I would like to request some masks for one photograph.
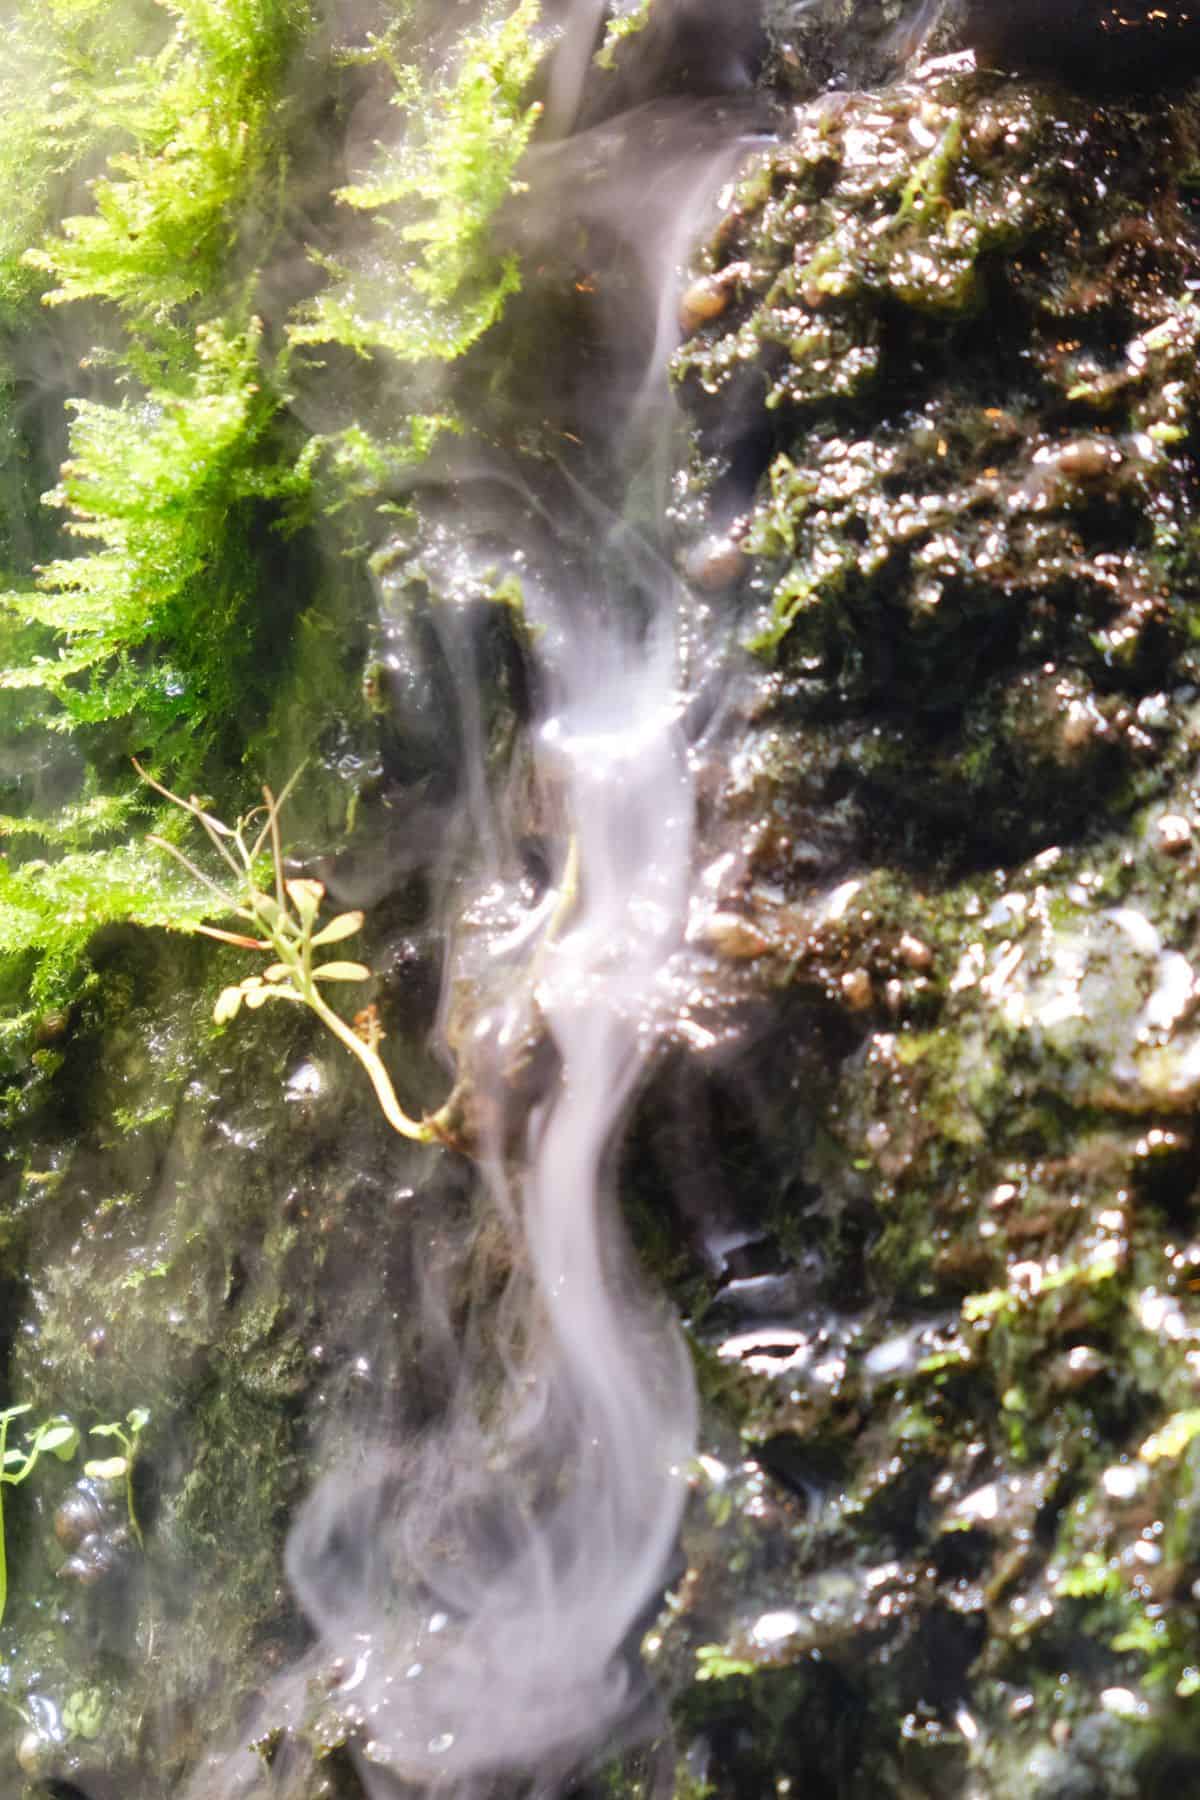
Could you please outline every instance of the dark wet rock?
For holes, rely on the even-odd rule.
[[[767,15],[777,75],[802,94],[829,87],[863,88],[893,77],[918,55],[970,47],[984,66],[1045,76],[1062,85],[1094,92],[1155,92],[1185,86],[1200,76],[1200,18],[1193,0],[801,0],[768,0]]]
[[[627,38],[618,37],[599,53],[599,74],[594,70],[580,120],[585,128],[607,116],[667,95],[714,96],[744,93],[753,87],[766,51],[766,36],[760,8],[750,5],[728,5],[725,0],[654,0],[640,20],[632,14],[635,27]]]
[[[697,275],[727,277],[730,304],[696,319],[675,367],[696,434],[690,496],[680,509],[682,564],[717,532],[737,538],[747,566],[722,603],[739,622],[748,663],[725,771],[716,752],[705,796],[705,855],[690,944],[692,982],[709,995],[708,1103],[729,1121],[734,1094],[775,1149],[754,1161],[735,1126],[716,1132],[709,1190],[740,1194],[742,1231],[777,1246],[765,1312],[702,1271],[703,1217],[684,1294],[703,1355],[710,1424],[688,1539],[691,1571],[661,1637],[664,1666],[700,1677],[680,1706],[713,1792],[768,1792],[778,1781],[843,1795],[1166,1796],[1200,1770],[1191,1710],[1200,1660],[1193,1494],[1200,1423],[1193,1401],[1197,1349],[1197,913],[1192,886],[1200,694],[1194,653],[1197,238],[1190,199],[1197,114],[1191,101],[1145,112],[1002,78],[963,59],[936,64],[885,94],[839,96],[798,110],[795,139],[748,174]],[[830,1775],[828,1684],[838,1685],[857,1734]],[[730,489],[729,457],[753,444],[759,478]]]
[[[881,827],[951,847],[959,818],[971,815],[971,856],[1009,858],[1080,830],[1115,786],[1133,796],[1162,749],[1165,716],[1154,701],[1186,632],[1186,582],[1174,579],[1186,541],[1192,465],[1186,452],[1200,260],[1186,191],[1191,117],[1183,108],[1149,144],[1139,115],[1014,86],[992,76],[943,68],[887,94],[802,109],[793,142],[748,180],[711,253],[713,269],[737,268],[734,305],[696,328],[676,367],[703,441],[720,454],[755,433],[766,478],[733,523],[745,556],[746,643],[779,667],[778,718],[872,721],[836,752],[837,778]]]
[[[824,90],[864,89],[877,86],[896,75],[908,57],[932,37],[939,43],[956,20],[942,19],[946,9],[940,0],[767,0],[765,11],[771,55],[771,71],[777,82],[805,98]]]
[[[1107,89],[1145,88],[1154,90],[1186,84],[1200,75],[1200,12],[1192,0],[1009,0],[1002,7],[991,0],[967,0],[963,36],[986,62],[1006,68],[1034,71]]]

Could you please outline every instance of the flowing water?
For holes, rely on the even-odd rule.
[[[755,141],[747,112],[718,103],[648,103],[573,135],[598,16],[594,0],[580,0],[567,17],[548,83],[547,132],[528,160],[529,195],[506,226],[528,246],[580,228],[611,242],[628,276],[602,314],[594,407],[609,434],[603,460],[638,496],[637,528],[565,474],[567,529],[527,487],[520,468],[452,471],[463,517],[490,488],[510,490],[541,541],[562,539],[560,565],[510,544],[539,661],[532,783],[560,824],[560,874],[533,910],[471,953],[502,970],[494,1006],[472,1021],[471,1065],[482,1129],[482,1203],[507,1237],[509,1288],[455,1333],[431,1269],[423,1304],[436,1313],[446,1408],[420,1432],[396,1435],[365,1419],[362,1446],[316,1487],[289,1534],[286,1573],[317,1640],[305,1663],[267,1694],[264,1720],[303,1713],[303,1682],[315,1672],[331,1682],[339,1713],[358,1727],[357,1768],[371,1795],[394,1794],[397,1781],[462,1793],[489,1792],[506,1773],[536,1778],[548,1790],[655,1716],[637,1645],[670,1576],[695,1440],[696,1400],[690,1358],[677,1324],[637,1270],[614,1196],[613,1168],[623,1120],[660,1043],[668,966],[684,940],[692,869],[693,807],[679,624],[688,595],[661,548],[672,418],[667,373],[687,257],[721,190]],[[477,853],[476,892],[504,896],[513,847],[505,796],[490,792],[471,651],[449,618],[440,626],[464,758],[459,805]],[[530,1029],[552,1047],[551,1069],[532,1105],[505,1092],[506,1055]],[[244,1791],[248,1759],[243,1747],[199,1785],[204,1796]]]

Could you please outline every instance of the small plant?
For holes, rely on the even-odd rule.
[[[140,1436],[150,1418],[148,1410],[140,1407],[130,1410],[124,1422],[115,1421],[92,1427],[88,1435],[116,1440],[121,1447],[121,1453],[111,1457],[86,1461],[84,1468],[85,1474],[97,1480],[106,1481],[124,1480],[126,1504],[131,1531],[140,1549],[145,1548],[143,1535],[136,1511],[133,1484],[133,1472],[138,1453]]]
[[[31,1404],[25,1403],[0,1411],[0,1623],[3,1619],[7,1597],[7,1565],[3,1513],[3,1489],[5,1485],[19,1485],[31,1474],[42,1454],[51,1452],[65,1462],[73,1459],[79,1442],[79,1430],[66,1418],[59,1416],[46,1421],[30,1434],[25,1448],[8,1447],[8,1435],[13,1420],[30,1412]]]
[[[320,925],[318,915],[325,893],[323,884],[314,879],[284,877],[278,814],[297,778],[295,774],[278,797],[264,785],[264,804],[228,826],[203,809],[196,797],[182,798],[154,781],[135,761],[139,774],[156,792],[197,820],[230,873],[232,887],[215,881],[172,844],[156,836],[148,840],[173,857],[219,901],[219,914],[245,920],[260,936],[200,924],[194,928],[218,941],[274,956],[263,971],[221,991],[212,1014],[217,1023],[231,1022],[244,1007],[254,1011],[274,999],[307,1006],[365,1069],[387,1122],[401,1135],[420,1143],[451,1142],[446,1108],[419,1121],[409,1117],[401,1107],[377,1047],[383,1035],[373,1005],[361,1010],[351,1025],[326,1000],[321,984],[364,982],[372,972],[361,962],[338,960],[315,962],[313,953],[356,934],[364,923],[359,910],[340,914]],[[257,876],[264,854],[270,854],[273,893],[260,886]]]

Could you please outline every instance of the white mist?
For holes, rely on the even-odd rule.
[[[681,725],[680,586],[653,547],[575,492],[593,545],[570,561],[593,574],[525,584],[525,606],[541,665],[542,710],[534,748],[538,784],[570,845],[570,889],[510,936],[514,1030],[533,1019],[553,1047],[552,1071],[536,1105],[514,1132],[496,1054],[496,1095],[479,1111],[494,1124],[482,1154],[482,1202],[507,1242],[511,1276],[504,1298],[487,1297],[455,1338],[454,1305],[430,1274],[428,1335],[452,1370],[435,1423],[415,1437],[379,1430],[354,1467],[339,1444],[338,1465],[315,1489],[290,1532],[286,1572],[316,1639],[310,1656],[268,1691],[261,1722],[303,1724],[324,1685],[373,1800],[416,1790],[470,1796],[506,1791],[512,1775],[545,1796],[653,1721],[653,1700],[638,1648],[670,1577],[696,1432],[696,1397],[689,1353],[668,1306],[644,1284],[626,1237],[612,1177],[622,1126],[672,1009],[665,974],[683,939],[690,890],[694,801]],[[636,156],[615,157],[611,182],[591,178],[566,199],[580,165],[603,167],[608,143],[661,149],[651,108],[640,107],[629,126],[539,148],[530,171],[533,200],[543,204],[560,188],[578,223],[605,222],[641,270],[633,339],[643,347],[639,367],[621,372],[621,457],[647,493],[661,492],[670,404],[666,378],[683,263],[717,195],[748,146],[746,118],[674,101],[663,112],[664,135],[686,130],[659,176],[639,183]],[[568,34],[550,95],[559,125],[575,107],[598,7],[579,0],[579,30]],[[488,819],[481,744],[462,797],[483,862],[498,865],[511,847],[504,818]],[[203,1800],[252,1792],[245,1761],[209,1772]],[[614,367],[627,320],[611,318]],[[480,1024],[502,1046],[503,1019]],[[479,712],[469,694],[460,703],[467,725]]]
[[[575,842],[578,889],[568,917],[542,951],[535,999],[558,1053],[558,1075],[528,1124],[522,1168],[511,1176],[497,1157],[488,1174],[494,1204],[514,1229],[521,1264],[510,1299],[521,1311],[512,1364],[496,1366],[486,1419],[479,1412],[488,1372],[464,1370],[458,1407],[378,1488],[379,1504],[363,1507],[363,1483],[335,1476],[316,1492],[290,1539],[288,1573],[327,1653],[353,1671],[353,1713],[362,1720],[361,1772],[372,1792],[388,1793],[387,1775],[470,1791],[500,1771],[563,1772],[626,1731],[647,1697],[637,1658],[639,1627],[661,1595],[676,1539],[695,1434],[695,1395],[688,1352],[666,1309],[644,1291],[626,1244],[608,1170],[618,1130],[652,1047],[656,979],[682,936],[689,885],[692,795],[674,710],[675,666],[669,608],[646,629],[632,627],[628,595],[541,602],[555,698],[540,740],[546,782],[560,790]]]

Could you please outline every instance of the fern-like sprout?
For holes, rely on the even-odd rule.
[[[214,897],[216,915],[243,919],[256,935],[201,924],[194,928],[217,941],[268,955],[273,959],[261,972],[221,991],[212,1013],[217,1023],[230,1023],[244,1007],[253,1011],[275,999],[307,1007],[364,1068],[387,1122],[402,1136],[420,1143],[451,1142],[446,1109],[416,1121],[402,1110],[377,1046],[382,1036],[373,1006],[359,1014],[360,1030],[346,1021],[325,999],[324,984],[362,982],[370,979],[371,969],[358,961],[316,961],[313,953],[355,935],[364,923],[361,910],[342,913],[321,923],[318,916],[326,891],[318,880],[284,876],[278,814],[298,779],[298,770],[278,796],[264,785],[262,805],[229,826],[204,809],[197,798],[176,796],[134,762],[143,781],[170,803],[191,815],[200,825],[229,873],[222,881],[215,880],[173,844],[155,835],[148,840],[170,855]],[[271,857],[273,893],[263,890],[255,875],[264,853]]]

